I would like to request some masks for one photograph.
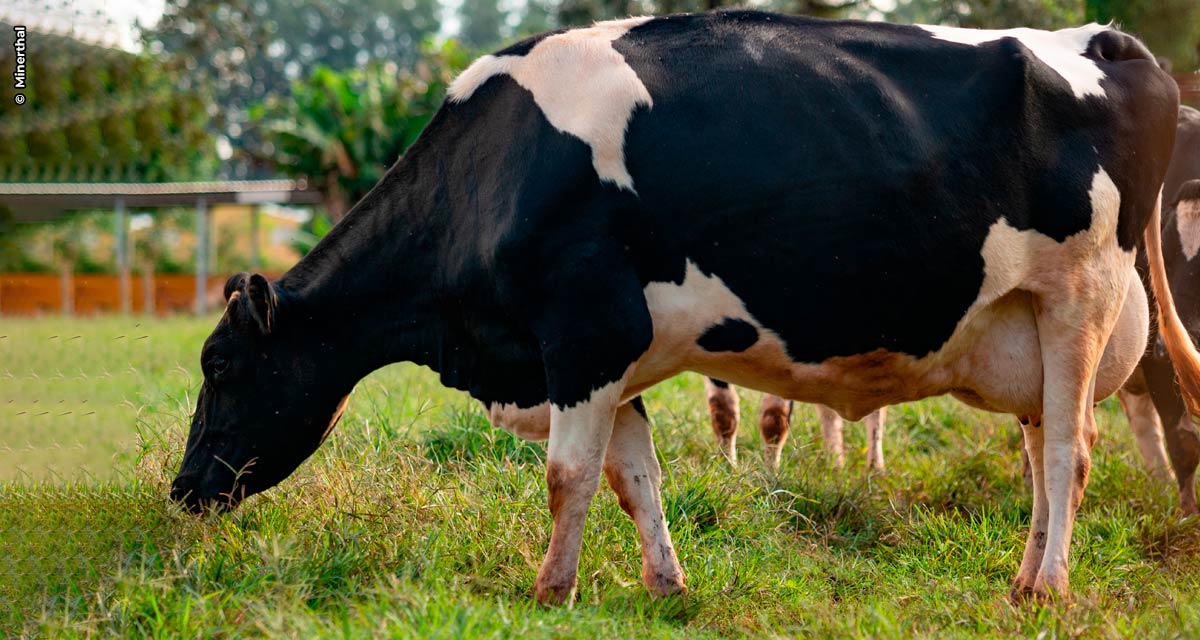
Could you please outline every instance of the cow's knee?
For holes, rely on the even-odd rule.
[[[773,395],[765,395],[760,409],[759,420],[759,429],[765,444],[764,458],[769,471],[773,472],[777,471],[780,461],[782,448],[789,434],[792,409],[792,402]]]
[[[736,464],[737,459],[736,446],[736,435],[738,428],[740,412],[739,396],[734,388],[724,381],[705,378],[706,392],[712,427],[720,451],[731,464]]]

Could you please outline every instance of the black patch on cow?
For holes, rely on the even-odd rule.
[[[529,37],[515,43],[496,52],[494,55],[499,56],[524,56],[528,54],[531,49],[547,37],[563,33],[567,29],[559,29],[552,31],[546,32]]]
[[[491,77],[465,102],[445,104],[407,153],[367,197],[280,282],[281,296],[294,301],[296,314],[311,314],[325,335],[344,335],[344,365],[357,376],[389,362],[408,359],[438,370],[444,383],[484,400],[530,407],[546,400],[570,407],[621,376],[649,345],[653,329],[642,289],[650,282],[682,282],[688,261],[721,278],[762,326],[779,335],[793,360],[810,363],[882,349],[921,357],[941,347],[976,296],[983,279],[982,243],[997,219],[1061,239],[1088,226],[1091,177],[1102,164],[1122,190],[1121,242],[1142,234],[1125,209],[1153,202],[1164,140],[1158,131],[1163,72],[1103,60],[1110,99],[1078,101],[1063,81],[1011,38],[975,47],[940,41],[918,28],[887,24],[839,23],[745,11],[651,19],[612,43],[647,86],[655,106],[635,110],[626,133],[625,157],[637,194],[598,180],[588,144],[551,126],[530,95],[505,73]],[[872,314],[805,313],[805,309],[854,309],[870,302]],[[524,56],[545,34],[497,52]]]
[[[1171,137],[1160,131],[1165,107],[1147,119],[1131,106],[1159,103],[1169,78],[1152,63],[1098,61],[1107,74],[1108,99],[1077,100],[1066,82],[1012,37],[974,47],[943,41],[914,26],[842,23],[748,11],[728,11],[651,19],[612,43],[645,84],[655,105],[635,111],[626,136],[626,163],[638,192],[638,210],[629,216],[631,251],[643,281],[681,282],[688,261],[722,280],[743,302],[760,325],[780,335],[792,360],[811,363],[883,349],[922,358],[942,347],[977,296],[984,277],[983,242],[1001,217],[1018,230],[1032,229],[1061,241],[1091,225],[1091,181],[1102,164],[1123,194],[1118,239],[1125,248],[1135,247],[1155,196],[1153,174],[1163,175]],[[809,309],[854,309],[870,302],[872,314],[805,313]]]
[[[1173,206],[1186,201],[1193,201],[1200,200],[1200,179],[1194,179],[1187,182],[1180,186],[1175,196],[1172,201]]]
[[[648,421],[648,415],[641,396],[639,394],[629,402],[634,409],[643,419]]]
[[[740,319],[726,318],[720,323],[710,327],[696,340],[699,346],[709,352],[742,352],[754,345],[758,339],[758,331],[749,323]]]
[[[1200,178],[1200,110],[1182,105],[1179,110],[1176,140],[1170,164],[1164,181],[1163,190],[1164,206],[1179,200],[1174,197],[1185,182],[1192,179]]]
[[[725,381],[713,378],[708,378],[712,385],[718,388],[724,389],[728,389],[730,385]]]

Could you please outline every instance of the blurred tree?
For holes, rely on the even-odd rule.
[[[1200,68],[1200,0],[1086,0],[1087,19],[1099,22],[1115,21],[1121,28],[1141,37],[1155,54],[1170,59],[1176,71],[1188,71]]]
[[[458,10],[461,25],[457,37],[462,44],[472,49],[479,50],[492,49],[507,36],[511,35],[506,28],[506,13],[501,10],[498,0],[463,0]]]
[[[290,95],[284,98],[274,97],[250,110],[251,124],[264,141],[262,160],[284,174],[307,177],[323,192],[327,212],[337,220],[366,193],[414,140],[440,106],[448,83],[470,61],[467,53],[452,40],[437,48],[427,45],[427,56],[410,71],[399,71],[395,64],[371,64],[364,68],[340,72],[324,67],[317,67],[310,76],[294,84]]]
[[[370,60],[388,61],[405,67],[417,61],[419,43],[440,29],[438,0],[231,0],[168,0],[160,23],[143,31],[143,40],[150,51],[170,53],[177,67],[187,72],[188,82],[212,87],[219,109],[213,115],[212,127],[227,137],[235,148],[256,147],[259,141],[245,134],[249,108],[270,98],[287,94],[293,81],[311,75],[318,66],[339,70],[362,67]],[[252,162],[230,164],[232,172],[244,175],[268,168]],[[262,154],[251,153],[244,158],[256,158]]]
[[[181,88],[179,78],[152,56],[90,44],[69,37],[30,32],[29,40],[36,43],[38,54],[27,57],[28,77],[25,105],[16,104],[13,82],[0,83],[0,181],[145,181],[184,180],[215,175],[217,159],[212,137],[206,133],[208,100],[197,91]],[[0,47],[0,68],[14,68],[14,50]],[[11,32],[11,26],[0,22],[0,31]]]
[[[1084,21],[1084,11],[1083,0],[959,0],[952,2],[941,0],[898,0],[894,9],[886,13],[887,19],[891,22],[937,24],[975,28],[1004,28],[1025,27],[1045,29],[1053,29],[1078,25]]]
[[[528,0],[526,12],[522,19],[519,29],[523,34],[535,33],[549,27],[583,25],[598,20],[635,15],[663,14],[709,10],[725,7],[747,6],[744,0]],[[869,0],[764,0],[753,7],[787,13],[832,18],[846,17],[855,11],[865,9],[869,4]]]

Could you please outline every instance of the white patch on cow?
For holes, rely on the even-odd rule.
[[[1176,226],[1184,254],[1190,262],[1200,251],[1200,200],[1182,200],[1176,206],[1175,212]]]
[[[558,130],[579,138],[591,147],[593,166],[600,179],[634,192],[633,181],[625,165],[624,144],[628,123],[635,109],[641,106],[652,107],[653,101],[644,84],[611,43],[629,30],[647,21],[649,16],[596,23],[590,28],[576,29],[547,37],[539,42],[524,56],[482,56],[452,82],[447,91],[448,102],[461,102],[469,99],[482,84],[495,75],[507,74],[532,94],[535,102],[550,123]]]
[[[1069,83],[1076,97],[1082,99],[1087,96],[1106,97],[1106,92],[1099,82],[1106,76],[1096,63],[1083,55],[1093,36],[1109,29],[1108,26],[1093,23],[1084,26],[1054,31],[1048,31],[1025,28],[998,30],[983,30],[931,25],[917,25],[941,40],[974,46],[1006,38],[1014,38],[1028,48],[1035,56]]]

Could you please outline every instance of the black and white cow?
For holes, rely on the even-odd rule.
[[[706,377],[705,385],[711,425],[720,451],[732,466],[737,464],[736,436],[740,418],[740,401],[736,389],[724,381]],[[789,435],[794,402],[772,394],[764,394],[758,416],[759,431],[764,442],[764,461],[770,473],[778,470],[783,446]],[[844,420],[836,411],[826,405],[816,404],[824,448],[835,468],[843,468],[845,461]],[[882,448],[883,430],[886,423],[887,406],[869,413],[862,421],[867,429],[867,466],[872,471],[883,471],[885,467]]]
[[[1200,460],[1200,433],[1188,412],[1176,380],[1176,371],[1162,343],[1152,329],[1149,346],[1136,371],[1118,394],[1137,439],[1141,455],[1152,474],[1163,479],[1174,477],[1178,484],[1181,509],[1190,514],[1198,513],[1195,483],[1196,470]],[[1163,255],[1169,282],[1180,316],[1194,341],[1200,341],[1200,248],[1200,111],[1181,106],[1175,147],[1163,191],[1167,203],[1162,216]]]
[[[321,444],[357,380],[387,363],[409,360],[436,369],[444,383],[484,401],[494,422],[527,437],[548,438],[546,481],[554,529],[534,590],[542,602],[564,602],[574,591],[585,517],[602,469],[640,532],[644,581],[655,595],[686,589],[660,504],[658,463],[638,395],[684,369],[833,409],[857,419],[882,406],[950,392],[987,409],[1045,418],[1025,431],[1035,479],[1033,521],[1013,592],[1042,596],[1068,593],[1068,547],[1096,433],[1091,402],[1116,391],[1137,364],[1148,328],[1147,301],[1134,269],[1134,249],[1146,229],[1164,336],[1190,401],[1200,396],[1200,359],[1181,325],[1166,288],[1158,239],[1159,193],[1174,139],[1179,90],[1137,39],[1100,24],[1059,31],[993,31],[818,20],[746,11],[618,20],[537,36],[474,62],[450,87],[447,101],[406,155],[301,262],[274,283],[254,274],[230,278],[228,307],[200,354],[205,377],[173,496],[193,508],[230,506],[283,480]],[[881,301],[874,314],[803,313],[796,300],[818,309],[851,308],[865,299]]]

